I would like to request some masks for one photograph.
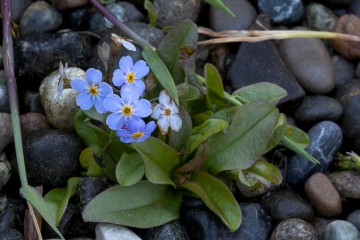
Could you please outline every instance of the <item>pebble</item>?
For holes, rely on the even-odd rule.
[[[272,193],[269,198],[267,198],[261,202],[261,204],[265,210],[269,212],[273,221],[276,222],[280,222],[286,220],[290,218],[300,218],[306,221],[312,222],[310,221],[314,218],[314,213],[312,208],[308,202],[304,200],[301,196],[294,192],[287,189]]]
[[[14,22],[19,23],[21,18],[21,17],[25,11],[33,2],[32,0],[12,0],[11,9],[11,18]]]
[[[292,218],[281,222],[278,224],[272,233],[270,240],[289,240],[287,239],[296,240],[317,240],[318,238],[317,233],[315,229],[312,225],[305,221],[301,219],[297,218]]]
[[[16,218],[14,210],[15,209],[8,205],[7,206],[4,211],[0,216],[0,232],[11,229],[15,227],[15,218]]]
[[[89,10],[87,6],[83,6],[83,7],[76,8],[67,10],[62,13],[63,15],[63,23],[64,27],[69,28],[69,29],[74,31],[79,30],[81,30],[82,27],[87,25],[88,23],[88,12]]]
[[[359,17],[360,17],[360,1],[352,1],[349,7],[349,9],[350,13],[351,13]]]
[[[360,36],[360,18],[352,14],[347,14],[342,16],[341,16],[336,23],[334,28],[334,32],[338,33],[356,35],[356,36]],[[339,53],[346,58],[350,59],[359,58],[360,56],[360,47],[358,43],[359,42],[348,41],[340,39],[334,39],[332,40],[335,50]]]
[[[351,223],[360,231],[360,209],[358,209],[350,213],[346,219],[346,221],[350,222]]]
[[[269,13],[271,20],[272,24],[283,24],[292,25],[300,22],[303,16],[304,12],[304,8],[303,4],[301,0],[274,0],[270,1],[266,0],[258,0],[257,3],[260,12],[265,12]]]
[[[288,95],[280,101],[279,105],[285,108],[291,108],[298,105],[302,100],[305,95],[305,92],[285,65],[275,47],[271,42],[265,41],[264,42],[252,43],[242,43],[233,62],[229,71],[229,78],[234,88],[239,88],[248,85],[260,82],[268,82],[276,84],[285,89],[288,93]]]
[[[301,38],[297,39],[280,40],[279,51],[285,62],[297,80],[304,89],[312,93],[319,94],[323,94],[332,91],[335,86],[335,74],[332,62],[328,52],[323,43],[320,39],[310,38],[306,39]],[[297,27],[292,30],[306,30],[308,29]]]
[[[73,133],[63,131],[54,129],[50,129],[35,133],[24,140],[23,145],[28,178],[31,185],[42,185],[50,187],[64,187],[67,183],[68,178],[80,175],[80,168],[79,157],[81,149],[81,144],[77,136]]]
[[[329,177],[331,181],[334,185],[340,195],[343,199],[345,198],[349,198],[360,199],[360,173],[353,171],[339,171],[341,172],[336,172],[329,174]]]
[[[77,8],[82,6],[88,3],[88,0],[51,0],[52,3],[54,7],[55,7],[61,11],[68,9]]]
[[[43,107],[40,99],[40,95],[38,91],[25,91],[24,94],[23,99],[25,107],[26,107],[25,112],[35,112],[45,114],[45,111]]]
[[[257,15],[255,8],[246,0],[239,0],[235,1],[231,0],[223,0],[222,2],[236,15],[234,17],[223,11],[215,7],[210,7],[209,16],[210,28],[217,32],[228,30],[247,30],[255,19]]]
[[[46,116],[40,113],[33,112],[30,112],[20,115],[20,121],[22,137],[23,139],[34,133],[38,131],[49,129],[50,127],[47,121],[46,120]]]
[[[355,72],[355,66],[350,62],[343,58],[342,56],[338,55],[334,55],[332,58],[332,60],[335,72],[335,76],[336,86],[338,87],[345,84],[349,82],[353,79]]]
[[[79,109],[76,103],[76,97],[78,93],[70,87],[64,88],[60,97],[56,103],[56,97],[58,93],[58,83],[60,76],[59,71],[55,71],[43,79],[39,88],[40,98],[45,111],[47,121],[56,128],[66,130],[73,130],[73,123],[74,117],[76,113]],[[71,67],[66,70],[66,75],[68,79],[85,79],[85,73],[82,69],[75,67]]]
[[[3,113],[10,113],[10,108],[8,96],[8,91],[6,83],[4,83],[0,82],[0,112]]]
[[[345,142],[344,145],[351,150],[356,152],[360,152],[360,119],[359,121],[360,107],[359,103],[360,99],[360,80],[357,79],[348,83],[344,85],[339,88],[336,94],[336,98],[340,101],[343,107],[344,111],[343,116],[341,120],[341,125],[344,135]]]
[[[297,123],[307,126],[312,126],[315,124],[325,120],[336,121],[343,115],[343,108],[340,102],[333,98],[327,96],[321,95],[317,95],[313,96],[311,95],[307,95],[301,104],[294,112],[294,117]]]
[[[321,237],[322,240],[359,240],[360,238],[360,233],[353,224],[350,223],[346,221],[341,220],[338,220],[331,222],[324,230]]]
[[[0,191],[4,185],[6,185],[10,178],[12,173],[12,167],[9,160],[7,158],[5,154],[6,153],[1,153],[0,156]],[[0,208],[0,214],[1,212],[1,206]]]
[[[318,217],[315,217],[313,221],[311,222],[315,229],[316,229],[318,236],[322,236],[321,235],[323,231],[327,226],[329,224],[333,221],[335,221],[335,219],[331,219]]]
[[[155,240],[153,239],[160,240],[190,240],[185,228],[180,222],[179,220],[175,220],[162,225],[157,227],[151,228],[146,231],[146,237],[142,239],[145,240]]]
[[[288,164],[286,172],[286,182],[295,187],[301,187],[305,182],[313,173],[318,172],[325,172],[328,168],[330,164],[334,159],[342,143],[343,138],[341,129],[336,123],[329,121],[323,121],[313,126],[308,132],[308,135],[310,140],[310,144],[305,150],[316,159],[321,163],[317,164],[314,164],[307,160],[306,158],[299,155],[295,155],[289,158]]]
[[[15,229],[11,229],[9,230],[5,230],[1,232],[0,233],[0,240],[24,240],[23,236],[20,231],[19,231]]]
[[[112,224],[104,223],[98,223],[95,230],[96,234],[96,240],[114,240],[118,239],[135,240],[141,240],[141,238],[128,228],[124,226]]]
[[[8,144],[13,141],[13,131],[12,124],[11,115],[7,113],[1,113],[0,111],[0,154]]]
[[[318,172],[309,177],[304,186],[304,190],[306,195],[310,202],[314,207],[319,215],[325,217],[333,217],[339,215],[342,211],[342,201],[339,194],[330,180],[325,174]]]
[[[307,11],[306,18],[308,26],[311,29],[322,31],[333,31],[336,22],[338,18],[337,17],[330,9],[319,3],[313,2],[307,6]]]
[[[357,65],[355,72],[355,78],[360,78],[360,61]]]
[[[62,16],[57,9],[45,1],[37,1],[33,3],[26,9],[21,18],[19,28],[22,35],[33,33],[42,33],[57,29],[62,23]]]
[[[84,177],[79,182],[77,194],[79,198],[79,207],[81,211],[85,208],[88,203],[97,195],[109,187],[109,184],[105,178],[95,177]]]
[[[156,26],[160,29],[167,26],[173,26],[180,22],[184,20],[189,20],[196,21],[200,12],[201,0],[174,0],[170,1],[166,0],[154,0],[153,5],[155,9],[159,13],[156,21]]]
[[[4,211],[5,212],[7,205],[7,199],[6,195],[2,192],[0,192],[0,216],[3,215]],[[1,228],[0,230],[1,232]]]
[[[121,6],[124,9],[127,16],[129,22],[139,22],[143,20],[144,20],[145,17],[144,16],[136,7],[133,3],[129,2],[121,1],[123,2],[117,2],[117,4]]]
[[[50,73],[58,69],[60,59],[64,65],[66,61],[69,66],[76,66],[85,69],[88,67],[88,62],[94,47],[91,36],[84,33],[74,32],[68,31],[70,32],[60,32],[52,34],[37,34],[18,38],[14,43],[14,51],[15,73],[17,77],[18,84],[27,89],[37,89],[44,78]],[[36,63],[36,67],[34,67],[34,63]]]

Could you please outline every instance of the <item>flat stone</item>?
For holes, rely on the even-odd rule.
[[[287,239],[296,240],[301,240],[305,239],[310,240],[317,240],[318,238],[317,233],[313,226],[309,223],[301,219],[296,218],[292,218],[281,222],[276,227],[272,233],[270,240],[289,240]]]
[[[314,174],[310,177],[309,177],[304,186],[304,190],[306,195],[310,202],[315,208],[320,216],[327,217],[331,217],[339,215],[342,211],[342,201],[339,194],[330,180],[325,174],[319,172]]]
[[[360,173],[353,171],[339,171],[341,172],[336,172],[329,174],[329,177],[331,181],[334,185],[338,192],[342,198],[349,198],[360,199]]]
[[[322,240],[356,240],[360,239],[360,233],[353,224],[350,223],[346,221],[341,220],[338,220],[331,222],[324,230],[321,237]]]
[[[286,24],[288,25],[295,24],[301,21],[304,13],[304,8],[303,4],[301,0],[274,0],[270,1],[266,0],[258,0],[257,3],[260,12],[268,12],[272,23],[277,24]]]
[[[98,223],[95,230],[96,234],[96,240],[120,240],[118,239],[127,240],[141,240],[141,238],[128,228],[124,226],[112,224],[104,223]]]

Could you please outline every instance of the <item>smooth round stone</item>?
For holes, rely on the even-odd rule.
[[[338,18],[337,17],[330,9],[321,4],[313,2],[314,3],[310,3],[307,7],[307,13],[306,17],[308,26],[311,29],[313,29],[321,31],[333,31],[333,29]]]
[[[36,1],[29,6],[25,11],[22,16],[20,22],[20,31],[23,35],[32,33],[36,33],[47,32],[55,29],[61,25],[62,21],[62,16],[57,9],[45,1]]]
[[[61,187],[66,186],[68,178],[80,175],[80,168],[79,157],[81,150],[81,143],[79,139],[75,134],[59,130],[52,129],[34,133],[23,141],[23,146],[28,178],[31,185],[42,185],[50,187]]]
[[[334,55],[332,58],[332,60],[335,72],[336,86],[338,87],[345,84],[349,82],[353,79],[355,72],[355,67],[353,64],[342,57],[338,55]]]
[[[25,90],[23,100],[24,98],[24,104],[26,108],[25,112],[35,112],[43,114],[45,114],[45,112],[40,99],[40,95],[37,89],[37,91],[36,91],[26,91]]]
[[[154,240],[152,239],[161,240],[170,240],[168,239],[175,240],[188,240],[190,239],[184,227],[180,222],[179,220],[175,220],[160,226],[152,228],[146,231],[146,237],[142,239],[145,240]]]
[[[95,177],[84,177],[79,182],[77,194],[79,198],[79,202],[80,210],[82,211],[91,200],[97,195],[109,187],[109,184],[105,178]]]
[[[343,109],[342,105],[338,101],[333,98],[325,96],[319,95],[314,96],[308,95],[304,100],[298,108],[294,112],[294,116],[297,122],[304,125],[311,126],[317,123],[325,120],[336,121],[341,117],[343,113]]]
[[[346,221],[350,222],[351,223],[360,231],[360,209],[358,209],[356,210],[351,213],[350,213],[346,219]]]
[[[80,7],[88,3],[88,0],[53,0],[51,1],[54,6],[61,11],[63,10],[75,8]]]
[[[320,216],[327,217],[331,217],[339,215],[342,211],[342,201],[339,194],[330,180],[325,174],[321,173],[316,173],[309,177],[304,186],[304,190],[306,195],[310,202],[315,208]]]
[[[201,1],[199,0],[174,0],[170,1],[166,0],[154,0],[153,5],[156,11],[158,11],[158,15],[156,25],[160,29],[167,26],[171,26],[175,25],[180,22],[186,20],[190,20],[194,22],[197,20],[200,11]]]
[[[21,232],[17,231],[19,230],[13,229],[9,229],[11,230],[5,230],[0,232],[0,240],[24,240],[23,236],[22,236]]]
[[[313,219],[314,215],[313,209],[308,202],[304,200],[301,196],[292,191],[288,190],[284,190],[272,193],[269,198],[262,201],[261,204],[264,208],[266,210],[270,213],[272,220],[276,222],[280,222],[286,220],[290,218],[300,218],[304,220],[309,222]]]
[[[360,233],[353,224],[350,223],[346,221],[341,220],[337,220],[332,222],[324,229],[324,230],[322,234],[321,239],[326,240],[355,240],[360,239]]]
[[[136,240],[141,240],[141,238],[128,228],[124,226],[112,224],[104,223],[98,223],[95,229],[96,236],[96,240],[113,240],[117,239]]]
[[[59,129],[68,130],[73,130],[73,123],[74,117],[79,108],[76,103],[76,97],[78,93],[72,88],[64,88],[60,97],[56,103],[56,97],[58,93],[58,84],[60,76],[59,71],[55,71],[45,78],[42,82],[39,89],[40,97],[42,104],[44,108],[47,120],[51,125]],[[70,79],[85,79],[85,73],[82,69],[74,67],[69,67],[66,72],[66,76]]]
[[[236,15],[234,17],[227,13],[215,7],[211,6],[209,12],[209,16],[210,26],[213,30],[218,32],[228,30],[247,30],[255,19],[256,19],[257,13],[254,7],[246,0],[239,0],[235,1],[231,0],[223,0],[222,2]]]
[[[287,220],[286,220],[279,223],[276,227],[272,233],[270,240],[289,240],[287,239],[296,240],[305,240],[303,239],[312,240],[317,240],[318,238],[317,233],[313,226],[307,222],[301,219],[297,218],[292,218]]]
[[[0,154],[6,146],[13,140],[13,131],[12,124],[11,115],[7,113],[0,113]]]
[[[334,32],[344,34],[349,34],[353,35],[360,36],[360,18],[352,14],[347,14],[342,16],[341,16],[336,23],[334,28]],[[360,56],[360,47],[358,43],[359,42],[348,41],[340,39],[333,39],[333,45],[336,51],[346,58],[351,59],[359,58]]]
[[[272,23],[277,24],[294,24],[298,22],[302,19],[304,12],[304,7],[301,0],[274,0],[270,1],[266,0],[258,0],[257,3],[260,12],[265,12],[269,13],[270,17]]]
[[[12,173],[12,168],[10,162],[7,158],[5,154],[6,153],[1,153],[0,156],[0,191],[4,185],[6,185],[10,178]],[[0,213],[1,211],[1,206],[0,208]]]
[[[4,83],[0,82],[0,112],[5,113],[10,113],[10,107],[9,103],[8,92],[7,85]]]
[[[360,173],[353,171],[342,171],[338,172],[330,173],[329,177],[331,181],[334,185],[338,192],[342,198],[349,198],[360,199]]]
[[[35,132],[43,130],[49,129],[50,127],[46,119],[46,116],[40,113],[32,112],[31,112],[20,115],[20,121],[22,137],[25,138]]]
[[[336,123],[329,121],[324,121],[315,125],[308,131],[308,135],[310,140],[310,144],[305,150],[316,159],[321,163],[315,165],[304,157],[299,155],[295,155],[289,158],[286,175],[286,181],[294,187],[301,187],[310,176],[316,172],[325,172],[328,168],[330,164],[334,159],[342,143],[343,138],[341,129]]]
[[[331,59],[328,52],[323,43],[320,39],[289,39],[280,41],[279,49],[284,61],[292,72],[297,80],[303,88],[312,93],[323,94],[332,91],[335,86],[335,73]],[[292,30],[308,30],[304,28],[298,27]]]

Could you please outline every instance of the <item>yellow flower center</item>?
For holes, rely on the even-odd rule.
[[[122,109],[122,114],[126,116],[130,116],[132,113],[132,108],[131,107],[126,105],[126,107],[125,105]]]
[[[166,116],[170,116],[171,114],[171,109],[167,108],[165,110],[165,114]]]
[[[93,85],[90,85],[92,86],[89,86],[88,90],[91,95],[96,96],[99,94],[99,91],[97,86]]]
[[[136,132],[132,134],[132,138],[136,139],[141,137],[145,134],[142,132]]]
[[[135,77],[134,73],[130,72],[128,74],[127,72],[126,78],[126,82],[129,83],[133,83],[135,79]]]

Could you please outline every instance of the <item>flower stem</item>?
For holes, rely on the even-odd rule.
[[[15,146],[16,155],[18,170],[20,177],[21,184],[23,187],[28,185],[24,160],[22,141],[20,124],[19,117],[19,104],[17,94],[17,89],[14,71],[14,67],[13,44],[11,34],[11,29],[10,25],[11,17],[11,0],[2,0],[2,13],[3,35],[4,59],[4,64],[7,81],[8,90],[13,129]]]

